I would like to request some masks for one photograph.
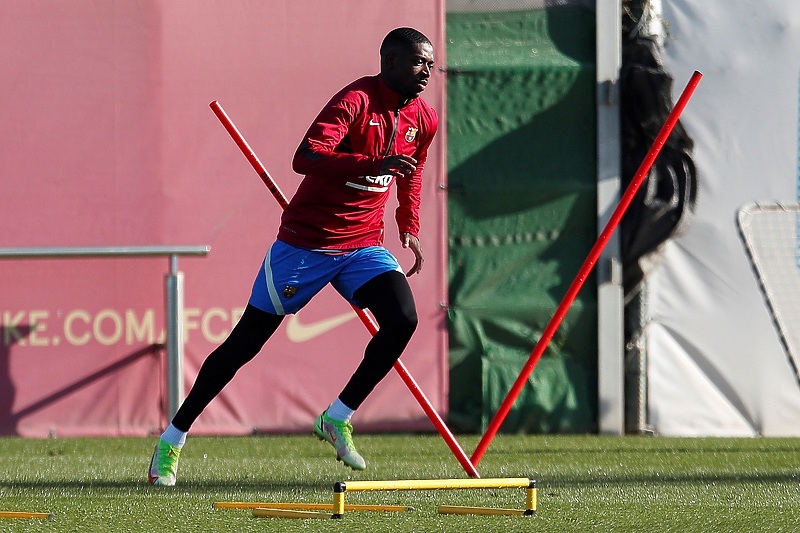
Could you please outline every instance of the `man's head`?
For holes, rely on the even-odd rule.
[[[408,99],[416,97],[424,91],[430,77],[434,62],[434,49],[429,39],[423,33],[411,28],[397,28],[388,33],[380,46],[381,66],[381,76],[388,86],[403,97]]]

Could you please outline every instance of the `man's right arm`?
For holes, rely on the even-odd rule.
[[[364,175],[380,175],[382,158],[370,155],[349,153],[346,148],[346,137],[351,125],[359,115],[363,106],[363,97],[354,92],[343,92],[338,94],[323,108],[310,127],[295,153],[292,164],[293,170],[299,174],[306,175],[310,174],[334,177],[342,177]]]

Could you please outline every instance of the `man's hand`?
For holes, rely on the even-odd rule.
[[[407,272],[406,276],[409,277],[421,271],[424,260],[421,246],[417,237],[409,233],[401,233],[400,238],[403,248],[410,248],[415,256],[415,262],[412,268]]]
[[[409,156],[400,154],[386,157],[383,159],[380,170],[380,175],[392,175],[398,177],[406,177],[416,170],[417,160]]]

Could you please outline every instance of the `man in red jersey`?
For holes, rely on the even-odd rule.
[[[353,305],[371,310],[380,327],[365,349],[364,357],[341,393],[314,422],[313,433],[335,447],[337,458],[356,471],[367,465],[353,444],[350,417],[393,366],[409,342],[417,324],[416,306],[406,278],[421,271],[424,257],[418,237],[422,171],[438,125],[437,113],[419,97],[428,83],[434,63],[434,51],[430,40],[417,30],[399,27],[385,37],[380,47],[381,74],[360,78],[339,91],[318,114],[294,155],[293,169],[305,177],[283,214],[277,236],[257,274],[246,311],[227,339],[207,357],[189,394],[157,444],[150,464],[149,481],[155,485],[175,485],[179,454],[192,423],[246,362],[254,358],[287,314],[296,313],[328,283]],[[383,247],[385,207],[393,184],[397,187],[398,208],[395,215],[402,247],[412,250],[416,261],[406,274],[389,251]]]

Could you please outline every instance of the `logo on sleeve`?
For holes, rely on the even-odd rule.
[[[419,129],[410,126],[409,127],[405,134],[405,138],[406,142],[413,142]]]

